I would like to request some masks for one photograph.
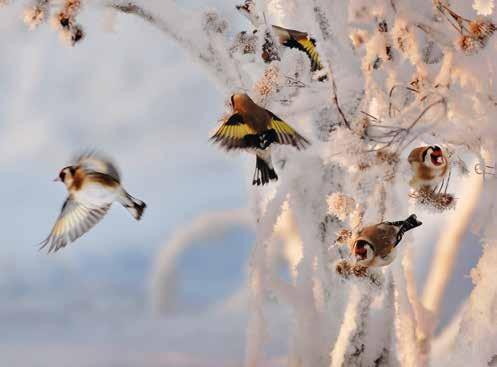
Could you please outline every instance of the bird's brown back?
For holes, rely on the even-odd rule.
[[[378,225],[369,226],[364,228],[359,232],[359,236],[365,239],[369,242],[374,246],[375,254],[378,256],[383,257],[389,254],[393,248],[395,243],[396,238],[397,230],[394,226],[390,225],[382,224],[376,224]]]
[[[116,179],[109,175],[97,172],[85,172],[85,170],[80,167],[78,167],[75,172],[71,186],[69,188],[70,191],[76,191],[82,189],[86,185],[90,183],[96,183],[106,187],[113,188],[119,186],[119,182]]]
[[[412,164],[413,163],[415,162],[422,163],[423,161],[422,157],[423,153],[428,147],[418,147],[411,151],[411,152],[408,157],[408,162]]]
[[[308,38],[308,34],[297,30],[289,29],[273,25],[273,30],[278,36],[281,43],[285,43],[287,41],[292,38],[297,41],[299,40],[306,39]]]
[[[268,129],[269,125],[271,121],[271,116],[263,107],[258,106],[251,98],[244,94],[236,95],[234,99],[234,110],[242,116],[244,122],[257,132],[262,132]]]

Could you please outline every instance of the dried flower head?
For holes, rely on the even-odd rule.
[[[470,55],[476,53],[478,49],[478,43],[475,38],[469,35],[463,35],[458,38],[457,42],[457,46],[466,54]]]
[[[81,41],[85,36],[85,34],[81,26],[77,24],[75,24],[69,23],[71,24],[67,27],[60,28],[60,34],[61,38],[71,46],[73,46],[77,43]]]
[[[262,77],[255,83],[254,88],[255,92],[260,95],[262,99],[267,97],[274,93],[279,91],[280,81],[280,72],[279,68],[276,64],[272,64],[267,68],[266,68]]]
[[[345,260],[340,260],[342,261],[338,261],[335,267],[337,273],[341,275],[346,278],[348,278],[352,275],[359,277],[366,277],[368,274],[368,268],[358,264],[351,264],[349,261]]]
[[[216,33],[224,33],[228,28],[228,23],[225,19],[221,18],[219,14],[213,11],[209,11],[204,14],[203,24],[204,28],[207,32]]]
[[[66,0],[62,8],[59,12],[56,17],[56,22],[55,24],[56,28],[61,28],[70,29],[75,22],[75,18],[80,9],[81,5],[80,0]]]
[[[377,159],[381,162],[385,162],[389,165],[396,165],[400,160],[399,155],[397,152],[389,151],[385,149],[383,150],[379,150],[376,154]]]
[[[230,50],[232,52],[238,52],[242,54],[254,54],[256,50],[257,37],[255,31],[254,33],[250,33],[243,31],[236,35],[235,39],[232,46]]]
[[[82,40],[84,38],[85,34],[81,26],[79,25],[75,25],[72,30],[71,39],[73,45],[78,42]]]
[[[409,195],[415,200],[416,204],[423,206],[430,209],[433,209],[440,212],[451,209],[454,209],[456,204],[456,198],[451,194],[447,193],[437,192],[432,189],[428,187],[424,187],[419,190],[412,193]]]
[[[261,56],[265,63],[269,63],[273,61],[280,60],[279,54],[278,51],[278,47],[269,31],[266,31],[264,37],[264,43],[263,43]]]
[[[347,229],[342,229],[337,233],[337,237],[335,242],[341,244],[347,244],[348,242],[352,237],[352,231],[351,231]]]
[[[497,27],[491,21],[483,17],[479,17],[469,23],[469,27],[470,35],[474,38],[479,40],[484,45],[488,39],[497,29]]]
[[[378,272],[371,269],[358,264],[353,264],[346,260],[341,260],[336,263],[335,268],[336,272],[344,278],[348,280],[351,276],[355,276],[357,278],[366,280],[370,282],[370,284],[374,285],[378,287],[379,290],[384,282],[384,278],[381,272]]]
[[[350,215],[355,208],[356,204],[353,198],[342,193],[333,193],[328,197],[327,201],[329,209],[329,212],[335,214],[338,218],[342,220],[346,219],[346,217]]]
[[[48,12],[48,0],[41,0],[35,5],[31,7],[25,9],[23,19],[25,23],[32,30],[39,26],[42,22],[46,20]]]

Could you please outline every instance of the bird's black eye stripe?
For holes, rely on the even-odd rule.
[[[369,242],[365,240],[359,240],[355,242],[355,247],[360,248],[364,248],[367,244],[374,252],[374,248],[373,245]]]
[[[64,181],[65,177],[65,172],[63,171],[61,171],[59,175],[60,180],[63,181]]]
[[[230,99],[231,100],[231,104],[234,108],[234,96],[232,95]]]
[[[424,162],[426,158],[427,152],[428,154],[428,149],[427,149],[423,152],[422,157],[422,161]]]

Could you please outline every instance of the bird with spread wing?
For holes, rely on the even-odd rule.
[[[231,102],[233,113],[225,122],[223,122],[211,139],[215,143],[217,143],[227,151],[238,149],[254,152],[256,156],[256,167],[253,179],[253,185],[263,185],[272,180],[277,180],[278,178],[273,166],[271,158],[271,145],[274,143],[287,145],[291,145],[299,150],[304,149],[311,143],[284,121],[271,112],[259,106],[246,94],[235,94],[231,96]]]
[[[48,252],[55,252],[77,239],[94,227],[106,214],[114,201],[121,203],[132,215],[136,220],[140,219],[146,206],[144,202],[133,197],[122,187],[120,175],[118,170],[111,160],[96,152],[85,152],[74,159],[74,164],[63,168],[55,180],[63,182],[68,190],[68,196],[63,205],[60,213],[52,230],[49,235],[40,245],[42,249],[48,246]]]

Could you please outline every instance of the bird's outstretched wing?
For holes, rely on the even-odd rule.
[[[276,142],[280,144],[291,145],[295,147],[299,150],[307,148],[310,144],[310,142],[296,131],[291,126],[275,115],[272,112],[268,111],[272,117],[269,128],[275,130],[277,137]]]
[[[323,69],[320,60],[319,55],[317,51],[315,42],[313,39],[305,38],[306,39],[301,39],[297,41],[295,41],[298,45],[296,47],[306,53],[309,58],[311,62],[311,71],[315,71]]]
[[[245,122],[240,114],[236,113],[220,126],[214,135],[210,139],[212,142],[220,144],[220,146],[227,150],[250,148],[250,142],[247,138],[247,136],[253,136],[257,133]]]
[[[117,167],[110,158],[106,156],[102,153],[94,150],[91,150],[80,153],[73,159],[75,165],[78,165],[88,172],[97,172],[105,174],[111,177],[118,182],[120,182],[120,175],[119,171]]]
[[[105,215],[110,208],[111,204],[106,205],[98,208],[89,208],[74,200],[73,196],[69,196],[64,203],[62,207],[61,212],[52,230],[49,235],[40,245],[40,250],[48,246],[48,253],[55,252],[72,242],[83,235],[99,222]]]

